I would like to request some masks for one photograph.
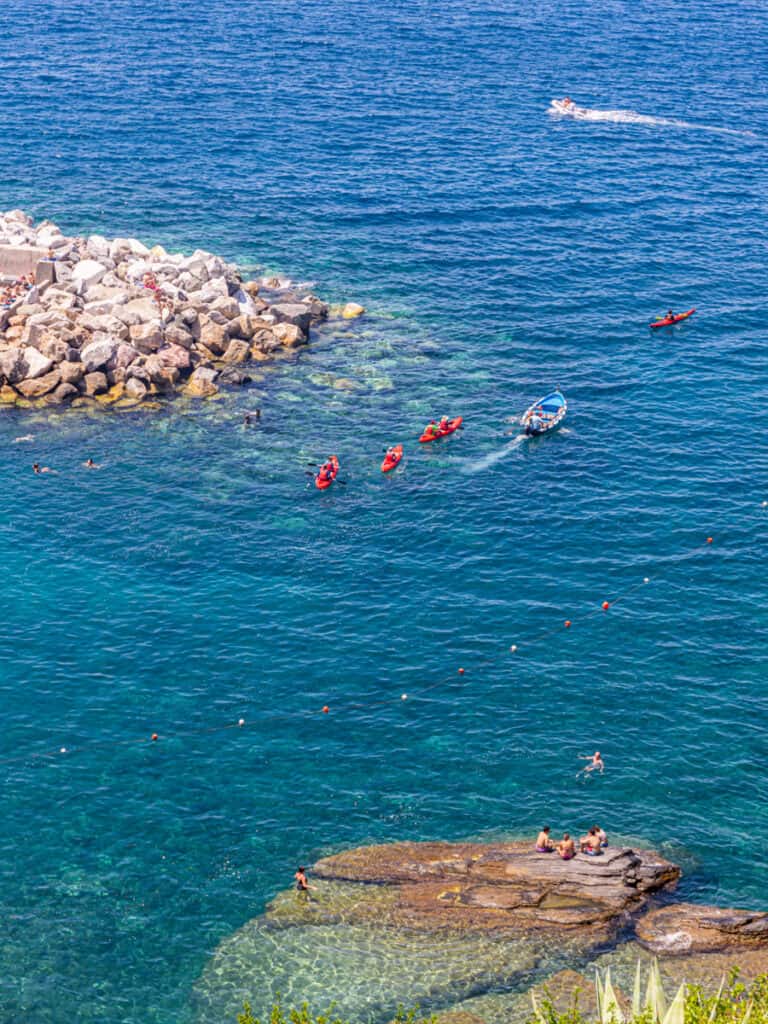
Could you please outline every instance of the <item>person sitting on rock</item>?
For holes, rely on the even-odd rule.
[[[543,853],[548,853],[553,851],[555,847],[550,837],[550,826],[544,826],[539,833],[536,840],[535,848],[536,852]]]
[[[591,856],[596,856],[601,854],[601,841],[594,826],[589,829],[587,834],[580,839],[580,846],[581,852]]]
[[[573,859],[576,855],[575,842],[566,831],[563,835],[561,842],[557,844],[556,849],[562,860],[568,860]]]
[[[296,887],[296,891],[309,897],[309,890],[316,890],[315,886],[309,884],[306,875],[304,866],[299,866],[295,873]]]
[[[608,838],[606,833],[603,829],[596,825],[595,824],[594,829],[600,841],[601,848],[606,848],[608,845]]]

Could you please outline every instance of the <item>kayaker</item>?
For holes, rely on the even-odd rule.
[[[447,416],[443,416],[440,421],[438,429],[443,433],[448,432],[449,428],[449,419]]]
[[[674,319],[676,315],[673,310],[668,310],[666,314],[665,315],[664,319]]]
[[[335,467],[333,462],[329,460],[321,468],[319,476],[323,480],[332,480],[335,472]]]
[[[434,437],[438,435],[439,430],[438,426],[434,420],[431,420],[427,426],[425,427],[424,434],[429,437]]]

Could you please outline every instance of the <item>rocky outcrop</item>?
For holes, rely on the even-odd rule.
[[[673,955],[682,955],[768,947],[768,913],[690,904],[673,904],[649,912],[637,922],[636,929],[637,938],[645,947],[658,954]]]
[[[625,847],[607,848],[602,856],[594,858],[579,856],[567,863],[554,854],[536,854],[527,843],[496,844],[402,843],[354,849],[319,861],[313,869],[316,877],[393,887],[396,897],[390,916],[400,925],[431,930],[442,926],[464,930],[506,929],[527,933],[576,930],[606,931],[640,909],[652,892],[673,886],[680,874],[679,867],[648,851],[636,851]]]
[[[123,384],[125,396],[135,403],[152,396],[181,392],[194,398],[215,395],[220,385],[235,386],[253,379],[240,364],[268,359],[309,342],[312,328],[328,318],[329,307],[314,295],[294,293],[288,283],[276,279],[243,281],[236,267],[213,254],[198,249],[190,256],[169,253],[161,246],[148,247],[134,238],[68,237],[49,220],[36,226],[21,210],[0,215],[0,258],[5,248],[33,253],[34,280],[14,281],[0,310],[0,383],[3,404],[68,401],[77,396],[98,397]]]

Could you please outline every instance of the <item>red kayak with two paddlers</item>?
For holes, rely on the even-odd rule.
[[[419,439],[420,443],[428,443],[451,434],[461,427],[463,421],[463,417],[457,417],[450,420],[444,420],[439,423],[432,422],[427,426]]]
[[[334,455],[321,467],[319,472],[315,478],[315,484],[318,489],[327,489],[335,480],[339,470],[339,462],[338,457]]]
[[[381,466],[381,472],[386,473],[394,469],[400,462],[403,456],[403,444],[398,444],[388,449]]]
[[[672,326],[688,318],[696,312],[696,307],[679,314],[666,315],[657,319],[648,326],[652,329]]]

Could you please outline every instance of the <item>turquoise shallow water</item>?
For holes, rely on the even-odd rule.
[[[253,390],[213,403],[119,417],[5,413],[0,418],[0,533],[4,555],[0,674],[2,788],[0,1018],[186,1023],[198,1012],[191,991],[218,943],[261,911],[302,862],[347,845],[390,839],[505,835],[539,827],[581,829],[597,818],[612,832],[649,839],[685,862],[684,897],[765,908],[765,812],[766,470],[765,284],[766,90],[755,63],[768,42],[765,8],[758,4],[549,4],[346,4],[122,2],[98,8],[68,0],[44,6],[22,0],[3,7],[6,148],[0,167],[0,204],[56,219],[65,230],[129,234],[192,250],[197,244],[313,282],[323,296],[364,301],[372,317],[322,332],[309,351],[266,372]],[[506,418],[558,383],[570,398],[568,425],[558,436],[510,448]],[[690,126],[560,121],[546,115],[550,97],[568,92],[589,108],[628,109]],[[333,449],[341,454],[347,484],[322,496],[306,486],[305,467]],[[425,420],[442,410],[466,416],[466,432],[425,452],[414,442]],[[652,336],[644,325],[660,309],[696,305],[697,316],[671,334]],[[608,772],[587,784],[576,779],[577,755],[600,746]],[[382,447],[406,440],[404,469],[384,480],[378,470]],[[647,576],[651,579],[604,615],[584,616]],[[263,426],[243,432],[242,410],[262,406]],[[29,761],[26,755],[63,746],[70,756]],[[59,476],[32,477],[35,458],[59,470]],[[569,617],[574,628],[524,645]],[[97,474],[79,468],[88,454],[104,464]],[[205,732],[244,716],[246,728]],[[161,743],[123,744],[158,731]]]

